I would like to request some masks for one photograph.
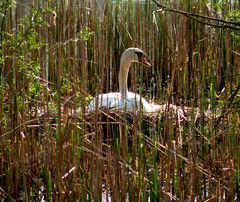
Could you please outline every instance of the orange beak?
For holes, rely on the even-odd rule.
[[[148,62],[146,57],[142,57],[142,63],[149,67],[151,67],[151,64]]]

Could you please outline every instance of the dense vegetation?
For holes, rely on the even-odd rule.
[[[236,0],[182,0],[176,1],[166,0],[158,1],[144,0],[114,1],[89,0],[49,1],[33,0],[2,0],[0,4],[0,146],[0,199],[31,201],[29,200],[90,201],[148,201],[205,201],[240,201],[240,195],[240,53],[240,2]],[[147,69],[138,65],[133,65],[129,77],[129,88],[151,101],[166,106],[165,110],[150,116],[137,112],[132,114],[104,111],[88,115],[85,108],[93,96],[99,93],[118,90],[118,75],[120,58],[123,51],[130,46],[140,47],[149,55],[153,69]],[[180,109],[188,108],[187,113],[182,116],[178,113]]]

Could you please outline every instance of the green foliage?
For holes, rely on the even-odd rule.
[[[226,16],[227,20],[230,21],[238,23],[240,23],[240,10],[236,9],[229,11]],[[240,45],[240,32],[238,31],[232,31],[231,34],[235,42],[237,42],[238,45]]]
[[[26,70],[28,74],[29,84],[29,94],[31,98],[35,98],[36,94],[37,95],[39,96],[41,91],[43,87],[39,79],[38,78],[39,73],[40,71],[40,67],[39,63],[34,63],[36,62],[31,61],[32,65],[30,66],[26,66],[24,67],[28,67],[30,68]]]
[[[71,83],[68,79],[67,77],[63,77],[62,81],[61,90],[62,95],[63,94],[67,93],[68,94],[72,91],[72,87]]]
[[[3,0],[0,2],[0,13],[1,17],[5,17],[6,12],[11,8],[12,8],[15,2],[12,0],[7,1]]]
[[[235,42],[239,45],[240,45],[240,32],[231,32],[231,34]]]
[[[240,22],[240,10],[235,9],[230,11],[229,11],[227,15],[228,20],[230,20],[234,22]]]
[[[215,105],[217,104],[216,101],[217,94],[216,91],[216,85],[215,87],[216,84],[215,83],[211,83],[210,86],[210,91],[211,105],[212,110],[214,110],[215,111],[217,106]]]
[[[41,15],[45,12],[41,9],[37,9],[33,8],[30,15],[24,16],[20,21],[16,28],[17,32],[4,32],[3,35],[4,37],[2,43],[2,47],[7,47],[9,51],[9,55],[2,55],[0,63],[4,64],[6,58],[13,59],[15,62],[14,67],[18,67],[14,69],[16,75],[17,74],[20,73],[25,76],[23,77],[28,80],[29,94],[30,98],[35,98],[36,95],[40,95],[41,91],[42,85],[39,79],[38,79],[40,71],[40,60],[38,56],[32,55],[37,51],[46,44],[39,42],[39,36],[38,32],[36,28],[41,26],[45,27],[47,23],[43,21]],[[17,81],[12,81],[15,83]]]
[[[84,25],[83,29],[76,34],[77,40],[81,40],[88,41],[93,37],[94,33],[94,32],[91,31],[89,27],[85,26]]]

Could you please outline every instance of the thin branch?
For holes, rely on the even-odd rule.
[[[239,82],[237,87],[235,91],[233,93],[228,100],[227,104],[226,102],[223,108],[222,109],[221,115],[217,117],[219,118],[216,120],[216,124],[219,124],[222,119],[225,115],[226,113],[226,109],[230,108],[230,106],[232,110],[234,106],[233,102],[234,100],[237,96],[240,89],[240,82]],[[230,110],[229,110],[228,113],[232,111]]]
[[[240,30],[240,28],[235,26],[240,26],[240,23],[236,22],[232,22],[217,18],[206,16],[201,15],[188,12],[180,10],[169,8],[159,3],[155,0],[152,0],[158,7],[168,11],[181,14],[191,18],[191,19],[195,20],[200,23],[208,25],[215,27],[222,28],[227,28],[231,29]],[[205,22],[196,18],[208,19],[206,20],[216,21],[222,23],[221,25],[218,25],[210,23]],[[227,25],[222,25],[225,24]]]
[[[202,24],[212,26],[212,27],[223,28],[227,29],[227,28],[236,30],[240,30],[240,28],[228,25],[220,25],[214,24],[207,22],[202,21],[194,17],[187,15],[188,17]]]

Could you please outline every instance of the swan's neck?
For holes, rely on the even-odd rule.
[[[121,60],[119,75],[119,87],[120,93],[122,98],[126,99],[127,97],[128,89],[127,84],[128,74],[131,63],[130,61],[126,60]]]

